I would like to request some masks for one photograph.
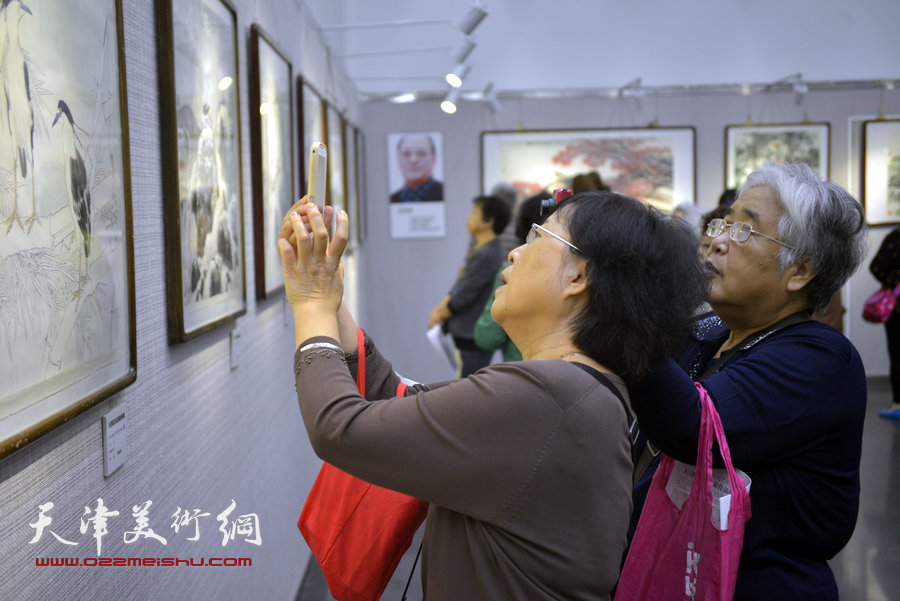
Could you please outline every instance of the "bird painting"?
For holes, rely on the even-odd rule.
[[[86,263],[90,254],[91,242],[91,196],[84,159],[78,147],[80,143],[75,128],[75,122],[69,107],[64,100],[59,100],[56,116],[51,127],[55,127],[60,122],[60,136],[66,167],[66,182],[70,205],[76,225],[76,236],[80,236],[83,250],[83,257]]]
[[[33,16],[31,9],[20,0],[0,0],[0,66],[0,81],[3,97],[3,134],[9,137],[11,143],[8,147],[13,150],[13,210],[6,220],[8,234],[15,223],[24,231],[30,232],[33,225],[40,222],[37,215],[34,186],[34,112],[32,104],[29,70],[19,36],[19,23],[25,15]],[[18,208],[19,179],[20,174],[22,179],[29,179],[31,186],[31,214],[23,225]]]

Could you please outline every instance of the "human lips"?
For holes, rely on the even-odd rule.
[[[711,277],[716,276],[721,274],[712,263],[711,261],[706,261],[704,264],[704,272],[707,276]]]

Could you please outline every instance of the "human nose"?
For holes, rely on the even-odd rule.
[[[526,244],[524,244],[512,249],[509,253],[507,259],[512,265],[518,257],[521,250]]]
[[[726,252],[730,241],[731,229],[729,228],[724,228],[720,234],[710,239],[710,244],[709,248],[705,254],[718,253],[722,253]]]

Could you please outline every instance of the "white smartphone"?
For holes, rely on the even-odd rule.
[[[325,145],[320,142],[313,142],[310,148],[309,159],[309,169],[307,194],[309,198],[308,202],[323,206],[326,204],[326,194],[325,190],[327,171],[327,150]]]

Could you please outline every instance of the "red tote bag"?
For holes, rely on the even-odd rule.
[[[702,414],[695,476],[688,496],[679,510],[665,489],[677,461],[664,454],[652,482],[623,570],[615,597],[616,601],[732,601],[741,552],[745,522],[750,518],[750,498],[744,482],[733,467],[720,419],[705,389],[697,382],[702,405]],[[712,439],[717,441],[726,466],[731,493],[730,508],[727,514],[727,528],[719,529],[712,522],[713,498]]]
[[[428,503],[400,493],[373,485],[348,474],[329,464],[324,463],[308,496],[298,522],[298,527],[321,567],[332,596],[338,601],[378,601],[403,555],[410,545],[416,531],[427,515]],[[365,390],[365,378],[363,334],[358,331],[359,361],[357,384],[362,395]],[[397,395],[402,395],[406,387],[403,383],[398,388]]]

